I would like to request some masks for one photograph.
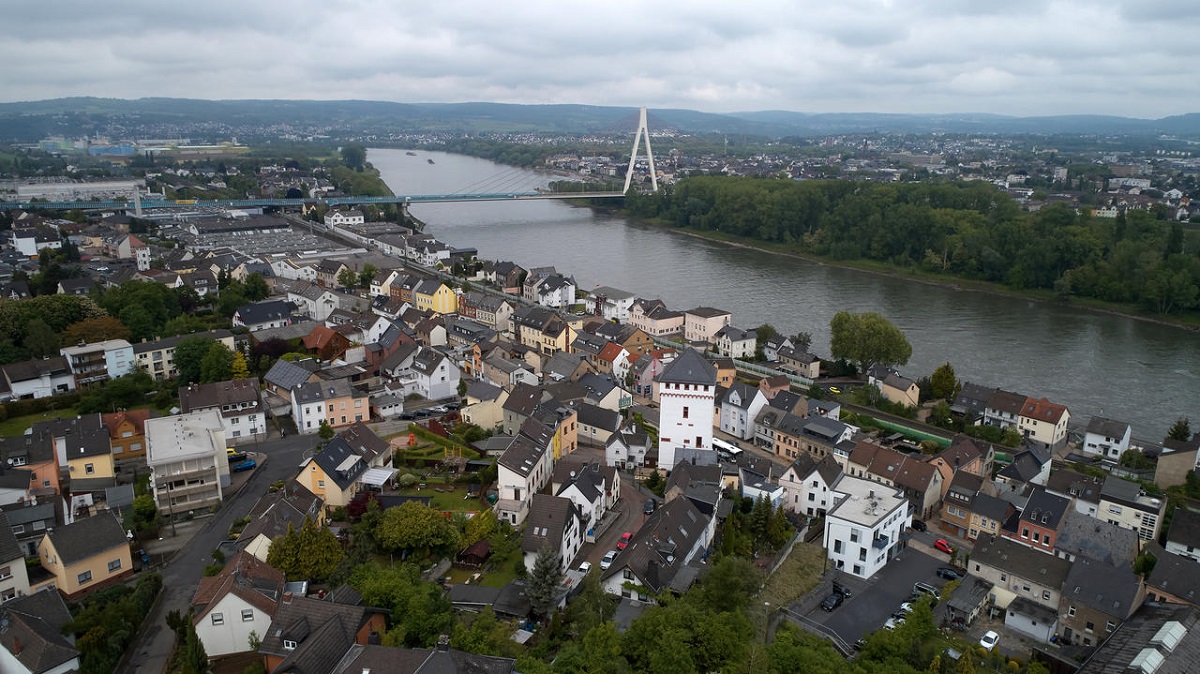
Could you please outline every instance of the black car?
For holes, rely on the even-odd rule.
[[[938,577],[949,580],[960,580],[964,575],[956,569],[949,567],[939,567],[936,573]]]
[[[835,592],[826,597],[821,603],[820,605],[822,609],[828,612],[832,612],[844,602],[844,595]]]
[[[926,523],[922,520],[914,519],[911,524],[911,528],[916,531],[921,532],[927,532],[927,527]]]
[[[656,502],[652,499],[647,499],[644,504],[644,514],[649,515],[654,513],[656,506]]]
[[[852,596],[852,591],[838,582],[834,581],[832,586],[833,592],[842,596],[845,598],[848,598]]]

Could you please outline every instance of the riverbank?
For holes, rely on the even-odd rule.
[[[658,221],[634,218],[618,209],[588,206],[597,212],[620,213],[631,220],[662,230],[742,249],[779,255],[817,264],[848,269],[960,291],[973,292],[1066,306],[1200,333],[1200,317],[1167,317],[1148,315],[1133,307],[1089,299],[1064,300],[1050,291],[1038,290],[1018,290],[986,281],[942,276],[925,272],[915,268],[902,268],[865,261],[832,260],[796,250],[788,246],[712,232],[674,226]]]

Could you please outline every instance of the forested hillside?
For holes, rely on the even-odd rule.
[[[868,260],[955,277],[999,283],[1017,289],[1051,289],[1063,297],[1076,296],[1134,305],[1154,314],[1195,313],[1200,304],[1200,235],[1188,226],[1158,218],[1150,211],[1131,211],[1114,219],[1098,218],[1058,203],[1029,214],[1006,194],[988,183],[922,184],[890,184],[852,181],[803,181],[707,176],[687,178],[657,194],[627,196],[626,207],[631,215],[663,221],[678,226],[792,246],[799,252],[845,261]]]

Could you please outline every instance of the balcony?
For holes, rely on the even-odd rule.
[[[873,549],[881,550],[886,549],[890,543],[890,538],[885,535],[881,535],[873,539],[872,544]]]

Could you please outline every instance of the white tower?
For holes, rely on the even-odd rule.
[[[678,460],[679,450],[699,450],[714,451],[712,444],[717,374],[716,368],[695,350],[688,347],[658,375],[660,406],[659,441],[659,469],[672,470]]]
[[[640,110],[639,125],[637,130],[624,185],[622,193],[627,193],[630,187],[639,147],[640,140],[644,136],[653,191],[657,191],[657,177],[647,124],[647,109],[643,106]]]

